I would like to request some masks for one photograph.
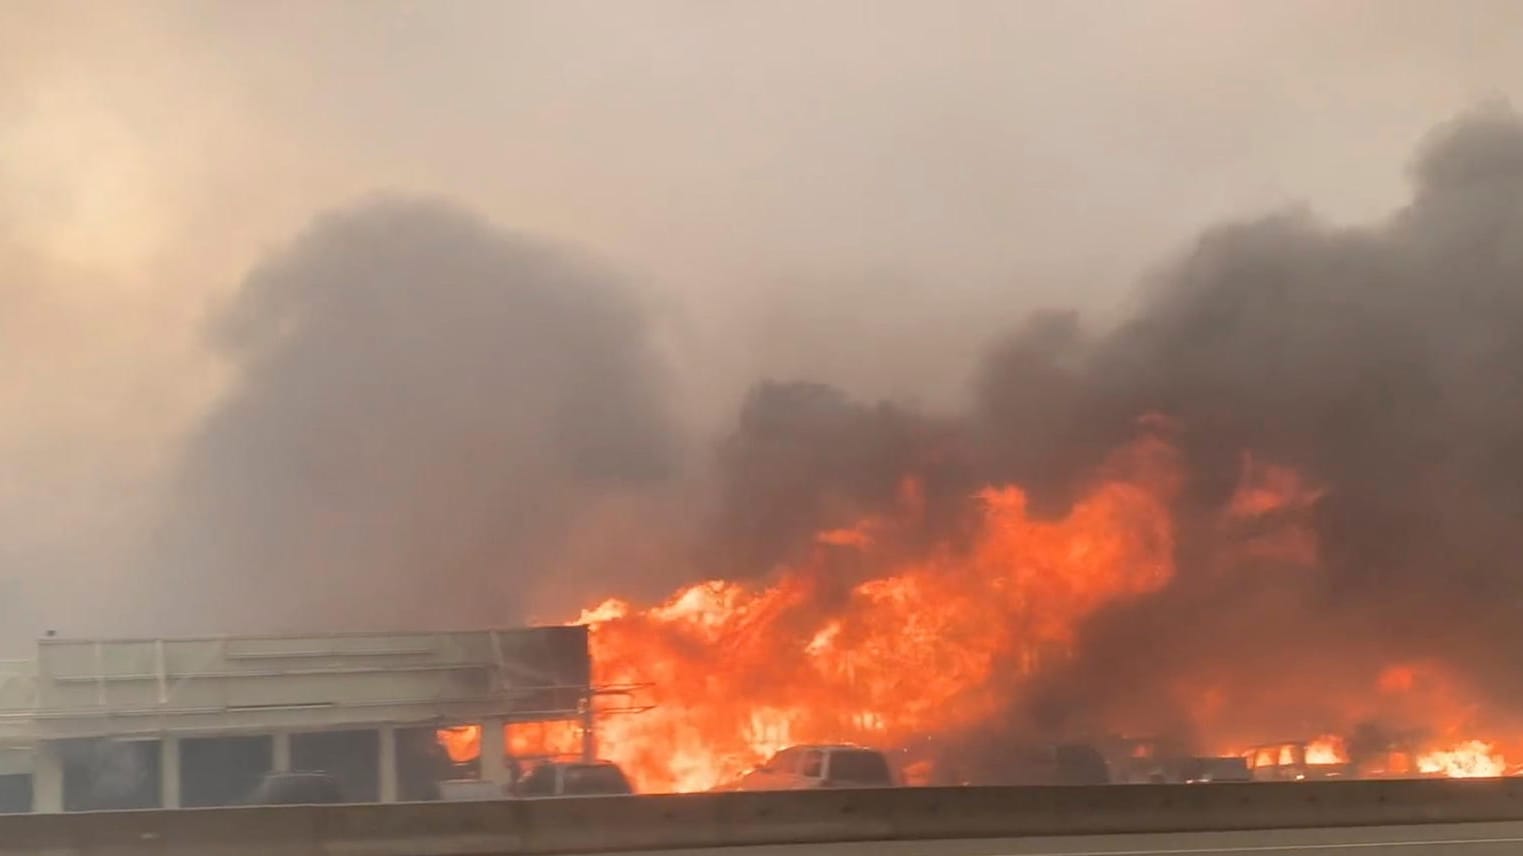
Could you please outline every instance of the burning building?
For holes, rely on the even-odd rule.
[[[441,781],[468,779],[490,783],[501,794],[516,761],[563,753],[580,756],[592,753],[587,632],[577,626],[498,631],[139,640],[41,639],[35,661],[13,664],[0,690],[0,811],[60,811],[229,805],[244,802],[267,772],[322,771],[335,778],[343,799],[358,802],[436,799]],[[468,752],[457,737],[468,732],[476,736]]]
[[[212,587],[225,615],[353,614],[359,589],[393,622],[460,620],[521,607],[544,577],[585,596],[553,618],[585,626],[595,684],[635,687],[645,714],[600,722],[601,754],[619,762],[642,790],[700,790],[722,784],[789,743],[859,743],[898,753],[908,781],[1003,782],[1031,747],[1103,743],[1111,735],[1154,735],[1193,757],[1266,756],[1262,770],[1345,767],[1367,775],[1493,775],[1523,757],[1523,677],[1514,666],[1523,580],[1511,558],[1523,552],[1523,404],[1515,394],[1523,343],[1523,122],[1507,107],[1485,107],[1438,129],[1414,161],[1412,198],[1383,222],[1348,228],[1295,210],[1211,229],[1150,278],[1132,316],[1107,331],[1086,326],[1075,312],[1039,312],[986,352],[962,410],[933,414],[814,383],[758,382],[711,460],[680,471],[646,318],[607,277],[583,273],[481,221],[435,205],[386,204],[323,220],[246,281],[228,335],[242,374],[187,453],[178,528],[174,611]],[[443,733],[455,763],[495,762],[498,739],[551,750],[567,736],[468,727]],[[320,573],[331,583],[320,593],[301,583]],[[670,580],[669,596],[636,596]]]

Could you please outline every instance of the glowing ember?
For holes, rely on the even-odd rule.
[[[1507,770],[1507,763],[1501,754],[1496,751],[1492,743],[1472,738],[1449,749],[1430,752],[1420,755],[1417,760],[1418,771],[1428,774],[1440,774],[1454,778],[1481,778],[1503,776]]]

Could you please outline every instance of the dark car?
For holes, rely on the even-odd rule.
[[[250,805],[293,805],[330,804],[344,802],[342,791],[336,779],[327,773],[319,772],[273,772],[266,775],[254,789],[247,801]]]
[[[514,789],[515,795],[524,798],[571,797],[633,794],[633,789],[620,768],[611,762],[600,761],[596,762],[560,762],[540,764],[519,781]]]
[[[1179,760],[1174,766],[1174,781],[1185,783],[1252,782],[1252,775],[1246,760],[1240,757],[1191,757]]]
[[[1110,768],[1103,755],[1092,745],[1079,743],[1024,747],[1001,756],[993,756],[1001,762],[1001,771],[997,778],[990,778],[988,783],[995,784],[1085,786],[1110,784],[1112,780]]]

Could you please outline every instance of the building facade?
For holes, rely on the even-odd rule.
[[[586,627],[551,627],[460,632],[111,640],[41,639],[34,660],[0,662],[0,812],[49,812],[238,804],[246,799],[261,778],[273,771],[320,770],[336,777],[347,800],[358,802],[437,799],[439,782],[467,777],[507,785],[515,765],[503,736],[518,723],[569,723],[577,735],[581,754],[592,756],[591,689]],[[441,728],[479,727],[479,751],[468,762],[451,758],[437,738]]]

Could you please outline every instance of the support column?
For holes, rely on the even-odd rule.
[[[181,777],[180,742],[178,737],[165,735],[161,738],[159,747],[160,793],[160,807],[166,809],[181,808]]]
[[[379,793],[379,801],[383,803],[393,803],[399,800],[396,728],[392,725],[382,725],[377,730],[379,745],[378,757]]]
[[[277,732],[272,735],[272,772],[291,772],[291,736],[289,732]]]
[[[39,813],[61,813],[64,809],[64,777],[62,760],[55,743],[44,741],[36,744],[34,752],[32,785],[33,789],[33,811]]]
[[[480,757],[480,776],[482,780],[495,782],[505,788],[511,783],[510,776],[505,760],[506,749],[505,740],[505,722],[501,717],[483,719],[481,724],[482,730]]]
[[[584,763],[593,763],[597,757],[597,749],[595,727],[595,710],[593,704],[593,697],[590,693],[582,700],[581,709],[582,747],[582,759]]]

